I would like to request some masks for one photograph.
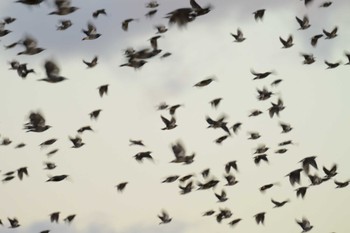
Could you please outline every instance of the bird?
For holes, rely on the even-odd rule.
[[[61,82],[68,79],[66,77],[60,76],[60,70],[56,63],[54,61],[50,60],[46,60],[44,65],[47,77],[43,79],[39,79],[38,81],[44,81],[50,83],[56,83]]]
[[[72,148],[79,148],[84,145],[85,145],[84,141],[83,143],[81,137],[79,136],[74,137],[76,138],[70,137],[69,138],[70,140],[73,144]]]
[[[288,200],[287,200],[280,202],[276,201],[272,199],[271,198],[271,202],[275,205],[273,208],[281,207],[287,203],[290,201]]]
[[[128,63],[121,64],[120,67],[127,66],[132,67],[136,70],[140,68],[145,64],[148,62],[146,61],[141,59],[141,60],[134,59],[130,59],[129,58]]]
[[[236,225],[237,223],[238,225],[238,221],[239,222],[243,219],[239,218],[236,218],[238,219],[231,220],[228,224],[232,227]]]
[[[304,4],[305,6],[309,6],[313,1],[314,0],[304,0]]]
[[[93,18],[98,18],[98,16],[104,14],[102,15],[107,15],[106,10],[104,9],[99,9],[95,11],[92,13]]]
[[[287,140],[285,141],[284,141],[278,144],[278,146],[284,146],[294,144],[292,140]]]
[[[168,13],[167,14],[165,18],[167,18],[169,19],[168,24],[171,25],[175,24],[179,27],[181,28],[186,26],[189,22],[191,22],[196,18],[196,14],[192,8],[187,7],[185,8],[180,8],[172,11]]]
[[[203,178],[207,178],[208,177],[210,172],[210,168],[206,168],[208,169],[204,169],[201,173],[203,177]]]
[[[59,182],[69,177],[67,176],[69,175],[55,175],[57,176],[53,176],[49,177],[49,179],[45,182]]]
[[[221,194],[219,194],[215,193],[216,198],[217,196],[218,202],[226,202],[224,201],[228,200],[227,195],[224,189],[223,191],[222,189]]]
[[[25,47],[25,50],[21,52],[17,53],[17,55],[34,55],[40,53],[46,49],[39,47],[37,47],[37,40],[30,36],[26,36],[20,43]]]
[[[157,40],[162,36],[156,35],[158,36],[154,36],[149,39],[150,41],[151,46],[154,50],[158,49],[158,45]]]
[[[209,85],[211,83],[215,80],[217,79],[214,77],[210,77],[208,78],[203,80],[199,82],[194,85],[196,87],[203,87]]]
[[[58,223],[59,219],[60,212],[54,212],[49,215],[50,216],[50,220],[51,222],[55,222]]]
[[[8,218],[8,220],[11,226],[9,227],[12,228],[16,228],[20,226],[19,221],[18,222],[17,218]]]
[[[250,114],[247,116],[250,117],[254,116],[254,117],[259,115],[263,113],[263,112],[257,109],[253,110],[252,110]]]
[[[279,98],[277,103],[276,104],[271,102],[272,105],[273,106],[268,109],[270,118],[273,118],[274,114],[275,115],[279,116],[279,112],[285,109],[285,107],[281,98]]]
[[[94,24],[90,22],[88,22],[87,25],[87,30],[85,30],[83,29],[82,31],[86,36],[81,39],[83,40],[93,40],[97,39],[102,35],[99,33],[97,33],[97,30]]]
[[[345,53],[346,58],[347,56],[348,62],[344,64],[346,65],[350,65],[350,53],[346,52]]]
[[[175,159],[170,162],[172,163],[176,163],[191,164],[194,160],[195,155],[194,153],[191,155],[186,155],[186,151],[184,146],[182,142],[180,141],[178,141],[171,145],[171,147],[172,151],[175,157]],[[191,178],[191,176],[188,177]]]
[[[44,162],[44,165],[47,166],[43,169],[52,170],[55,168],[56,168],[56,164],[51,162]]]
[[[251,132],[247,133],[251,136],[247,139],[255,140],[261,137],[260,133],[256,132]]]
[[[264,185],[259,188],[260,192],[264,192],[269,189],[273,187],[273,186],[277,184],[275,183],[272,183]]]
[[[232,214],[231,210],[227,209],[220,209],[218,214],[216,215],[216,219],[218,223],[222,223],[220,222],[224,219],[227,219],[231,217],[232,215]]]
[[[216,98],[214,99],[209,102],[210,104],[213,108],[217,108],[219,104],[222,100],[222,98]]]
[[[59,149],[55,149],[51,150],[51,151],[47,153],[47,156],[51,156],[56,153],[57,153]]]
[[[319,39],[324,36],[321,34],[316,34],[318,35],[314,35],[311,39],[311,45],[314,47],[316,47],[318,40]]]
[[[175,128],[176,126],[177,128],[176,120],[174,116],[172,116],[170,120],[169,120],[161,115],[161,118],[163,122],[165,125],[164,129],[163,127],[162,130],[170,130]]]
[[[237,161],[235,160],[231,161],[230,161],[225,164],[225,169],[226,173],[229,173],[232,167],[235,171],[238,171]]]
[[[284,81],[281,79],[278,79],[274,80],[271,84],[271,86],[277,86],[280,82]]]
[[[341,62],[331,63],[326,60],[325,59],[325,63],[327,66],[326,70],[327,69],[333,69],[337,67],[341,64]]]
[[[257,224],[264,224],[265,218],[265,212],[261,212],[255,215],[254,216],[255,219]]]
[[[264,9],[260,9],[258,10],[254,12],[253,11],[254,17],[254,18],[256,21],[260,20],[262,21],[266,10]]]
[[[231,126],[233,127],[231,127],[234,133],[237,134],[237,133],[240,128],[242,124],[241,122],[238,122],[233,125]]]
[[[29,116],[29,122],[24,125],[24,130],[25,128],[26,132],[43,132],[52,127],[50,125],[46,125],[46,121],[42,113],[38,112],[31,112]]]
[[[143,140],[135,140],[129,139],[130,145],[129,143],[130,146],[134,145],[145,146],[143,142],[141,141]]]
[[[300,187],[294,191],[296,191],[296,196],[298,197],[301,196],[299,197],[304,198],[307,190],[309,188],[305,186],[306,187]]]
[[[94,130],[90,127],[92,126],[84,126],[80,128],[76,131],[81,134],[82,133],[85,131],[92,131]]]
[[[302,170],[303,172],[303,169],[298,169],[294,170],[286,175],[286,178],[288,175],[290,183],[293,187],[295,183],[300,184],[300,174]]]
[[[27,5],[40,5],[40,3],[41,3],[45,0],[17,0],[14,2],[21,3]]]
[[[123,183],[118,183],[120,184],[116,185],[117,189],[119,192],[123,192],[125,188],[128,183],[129,182],[121,182]]]
[[[49,139],[43,142],[39,145],[42,149],[43,148],[50,145],[54,144],[57,140],[56,138],[51,138],[53,139]]]
[[[304,19],[301,19],[297,17],[296,18],[297,21],[300,26],[299,30],[304,30],[310,27],[311,25],[309,23],[309,19],[306,15],[302,18]]]
[[[22,167],[17,169],[17,174],[20,180],[24,179],[23,178],[23,175],[29,176],[28,172],[27,167]]]
[[[237,181],[235,176],[230,174],[229,175],[225,175],[224,178],[226,179],[227,183],[226,182],[225,186],[232,186],[238,183],[238,181]]]
[[[67,29],[73,25],[72,21],[70,20],[60,20],[59,23],[58,27],[57,25],[57,30],[62,31]]]
[[[90,113],[89,112],[90,119],[95,120],[97,120],[102,110],[103,109],[98,109],[96,110],[95,110]]]
[[[49,13],[49,15],[67,15],[72,13],[79,9],[78,7],[70,6],[71,4],[71,0],[55,0],[55,2],[56,10],[52,12]]]
[[[252,69],[250,70],[253,75],[255,76],[253,80],[259,79],[263,79],[267,77],[272,74],[274,74],[274,71],[270,71],[259,73],[260,72],[256,72]]]
[[[153,160],[153,157],[151,155],[152,152],[150,151],[146,151],[144,152],[140,152],[135,155],[134,154],[134,158],[139,162],[140,162],[144,161],[142,160],[146,158],[150,160]]]
[[[124,31],[128,31],[128,26],[130,22],[138,20],[133,18],[127,18],[129,19],[125,19],[122,23],[122,28]]]
[[[165,178],[162,182],[163,183],[171,183],[177,180],[179,177],[178,175],[172,175],[174,176],[169,176]]]
[[[254,163],[257,165],[259,165],[262,160],[266,162],[267,164],[269,161],[267,157],[267,154],[260,154],[258,155],[257,155],[253,157],[254,159]]]
[[[16,149],[22,148],[26,146],[26,144],[24,143],[20,143],[16,145],[15,148]]]
[[[210,216],[214,214],[216,212],[213,210],[209,210],[205,212],[201,215],[204,216]]]
[[[76,216],[75,214],[71,214],[73,215],[68,215],[67,217],[63,219],[64,221],[65,222],[69,224],[73,221]]]
[[[212,188],[216,186],[219,182],[219,180],[213,179],[210,180],[204,183],[199,182],[197,183],[199,187],[198,186],[198,190],[203,190]]]
[[[311,64],[315,62],[315,58],[314,58],[313,54],[309,54],[301,53],[301,56],[305,57],[304,58],[303,64],[307,64],[307,65]]]
[[[190,193],[194,187],[193,184],[193,183],[191,180],[189,183],[184,186],[179,185],[180,190],[181,188],[180,194],[183,195]]]
[[[165,31],[169,31],[168,30],[165,25],[160,24],[155,26],[154,26],[156,30],[157,28],[157,34],[161,34],[167,32]]]
[[[83,63],[87,65],[87,68],[92,68],[96,66],[98,62],[98,58],[96,55],[92,60],[91,62],[90,62],[83,60]]]
[[[282,130],[281,134],[282,133],[286,133],[290,132],[293,128],[290,124],[280,122],[279,125],[281,126]]]
[[[168,213],[164,210],[163,209],[160,215],[158,215],[158,218],[162,221],[158,224],[166,224],[172,221],[172,218],[170,218]]]
[[[153,0],[151,1],[146,4],[146,8],[155,8],[159,6],[159,3],[157,1]]]
[[[215,143],[220,144],[229,137],[227,136],[229,135],[224,135],[214,140]]]
[[[175,105],[169,106],[169,113],[171,116],[175,115],[175,111],[180,107],[184,105],[180,104],[177,104]]]
[[[306,174],[309,174],[309,169],[310,165],[316,169],[318,169],[317,163],[316,160],[316,156],[308,156],[310,157],[306,157],[299,161],[299,163],[302,163],[302,167]]]
[[[289,35],[287,39],[287,40],[282,39],[284,38],[279,37],[280,40],[283,45],[282,49],[283,48],[289,48],[293,46],[293,36],[291,35]]]
[[[243,31],[242,33],[241,29],[238,28],[237,30],[237,34],[230,33],[232,37],[233,36],[235,39],[234,43],[235,42],[242,42],[246,39],[243,35]]]
[[[336,37],[337,35],[338,27],[334,27],[332,30],[332,31],[329,32],[324,29],[323,28],[323,33],[324,33],[326,37],[325,39],[331,39]]]
[[[335,164],[334,163],[330,169],[328,169],[324,166],[323,165],[323,170],[326,175],[326,179],[327,177],[328,179],[333,177],[337,175],[338,174],[337,171],[337,165]]]
[[[297,220],[296,221],[299,226],[303,229],[302,233],[310,231],[313,227],[310,223],[309,220],[303,217],[301,221]]]
[[[272,91],[267,91],[269,90],[265,87],[264,86],[262,90],[261,90],[257,88],[258,95],[257,98],[259,101],[263,101],[268,99],[275,93],[270,92]]]
[[[330,6],[332,3],[331,1],[326,1],[324,2],[319,6],[325,8]]]
[[[148,11],[145,15],[147,18],[151,18],[152,17],[156,14],[158,10],[156,9]]]
[[[209,13],[211,9],[211,6],[210,5],[206,7],[204,7],[204,8],[199,5],[195,0],[190,0],[190,4],[192,8],[192,9],[194,12],[195,16],[199,16]]]
[[[343,182],[335,181],[333,182],[337,185],[336,188],[343,188],[349,185],[350,181],[350,180]]]

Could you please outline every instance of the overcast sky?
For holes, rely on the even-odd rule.
[[[350,1],[338,0],[327,8],[320,8],[321,0],[314,0],[307,8],[301,0],[283,1],[278,0],[254,1],[237,0],[197,1],[202,6],[212,6],[209,13],[198,17],[183,28],[168,24],[166,14],[178,8],[191,7],[188,0],[159,0],[158,12],[151,18],[145,18],[147,1],[131,0],[72,0],[71,5],[80,8],[75,12],[65,16],[47,15],[55,9],[54,1],[46,0],[38,6],[27,6],[10,0],[0,1],[0,18],[15,17],[16,21],[5,26],[12,33],[0,38],[0,94],[2,101],[0,124],[0,141],[7,137],[13,141],[10,145],[0,147],[0,175],[26,166],[30,175],[21,181],[17,178],[1,184],[0,218],[4,224],[0,232],[15,232],[36,233],[47,229],[53,232],[115,233],[158,232],[168,233],[225,232],[302,232],[295,220],[306,216],[314,227],[310,232],[331,233],[347,233],[350,228],[348,220],[349,187],[336,189],[333,180],[344,181],[350,179],[348,134],[350,130],[349,79],[350,66],[344,53],[349,50]],[[300,185],[291,186],[286,174],[301,167],[300,159],[315,155],[319,170],[311,168],[310,173],[324,176],[323,168],[338,164],[338,175],[331,180],[309,188],[304,199],[296,197],[295,188],[311,184],[309,178],[303,172]],[[156,24],[165,24],[169,30],[158,39],[158,46],[162,51],[137,70],[119,65],[127,62],[122,51],[131,46],[136,50],[150,47],[149,39],[156,34]],[[210,178],[221,180],[213,190],[196,191],[197,187],[189,194],[179,195],[178,181],[168,184],[160,183],[166,176],[194,174],[193,183],[205,181],[200,172],[210,167]],[[219,145],[213,141],[226,133],[222,129],[207,129],[206,115],[216,119],[224,114],[229,126],[242,121],[242,128]],[[41,111],[51,129],[41,133],[26,133],[23,127],[31,111]],[[45,51],[35,55],[16,55],[25,48],[21,45],[5,50],[4,46],[23,39],[27,35],[32,36]],[[195,153],[195,161],[189,165],[168,163],[175,158],[170,146],[178,140],[182,141],[188,154]],[[176,112],[177,127],[171,130],[161,130],[164,126],[160,116],[170,117],[168,111],[157,111],[157,107],[162,101],[170,105],[183,104]],[[60,68],[60,72],[67,80],[54,84],[36,81],[46,77],[44,62],[52,58]],[[234,186],[226,186],[224,164],[236,159],[240,171],[231,171],[239,182]],[[268,146],[269,164],[255,165],[253,159],[255,149],[262,144]],[[9,64],[14,59],[36,70],[22,80]],[[85,145],[80,148],[73,148],[69,138],[77,135],[77,129],[89,124],[95,132],[84,132],[81,137]],[[320,38],[316,47],[311,47],[310,38],[324,30],[330,31],[338,26],[338,36],[332,39]],[[96,40],[82,41],[88,22],[92,22],[102,36]],[[282,98],[286,108],[271,119],[266,110]],[[220,224],[214,219],[220,208],[229,208],[234,215]],[[269,100],[258,101],[256,89],[265,87],[275,93]],[[154,161],[137,162],[132,156],[142,151],[151,151]],[[169,224],[160,225],[157,216],[164,208],[173,219]],[[295,17],[309,16],[311,27],[301,31]],[[59,19],[70,19],[74,24],[65,31],[56,31]],[[49,175],[69,174],[69,179],[56,183],[45,182]],[[289,150],[283,154],[273,153],[279,148],[278,143],[291,139],[295,144],[284,147]],[[293,34],[294,46],[283,50],[279,37],[286,38]],[[258,72],[275,71],[272,75],[260,80],[253,80],[252,69]],[[313,53],[316,62],[310,65],[303,65],[303,58],[299,53]],[[206,87],[196,88],[195,83],[214,75],[217,79]],[[247,39],[241,43],[236,43],[230,33],[235,33],[239,27]],[[96,54],[99,58],[97,66],[88,70],[82,60],[91,60]],[[266,212],[265,225],[257,225],[253,216],[260,212]],[[224,189],[230,199],[220,204],[214,194]],[[263,21],[255,21],[252,13],[259,9],[266,9]],[[280,208],[273,208],[270,198],[280,201],[289,199],[290,203]],[[17,217],[21,226],[10,230],[7,218]],[[53,145],[40,150],[39,143],[52,138],[58,139]],[[59,224],[49,222],[49,213],[61,212]],[[283,134],[279,122],[289,123],[294,128],[291,132]],[[128,32],[121,29],[121,22],[128,18],[138,19],[129,24]],[[97,88],[109,83],[108,95],[100,97]],[[129,146],[129,139],[143,140],[146,147]],[[103,7],[108,14],[94,19],[91,13]],[[332,62],[343,61],[336,69],[326,69],[325,60]],[[89,113],[97,109],[102,109],[98,120],[90,120]],[[54,162],[58,167],[50,171],[44,169],[44,161]],[[247,140],[251,131],[258,131],[262,136],[256,140]],[[220,96],[222,100],[216,110],[208,102]],[[264,193],[259,192],[259,187],[271,183],[277,184]],[[70,225],[64,223],[62,219],[71,214],[77,215]],[[124,181],[129,183],[121,194],[115,186]],[[233,229],[227,223],[236,218],[243,219]],[[247,117],[254,108],[264,113],[256,117]],[[203,217],[203,213],[211,208],[216,212],[213,216]],[[57,148],[58,152],[49,158],[46,153]],[[277,86],[269,85],[276,79],[284,80]],[[13,148],[22,141],[27,145],[20,149]],[[170,52],[172,56],[160,58],[165,52]]]

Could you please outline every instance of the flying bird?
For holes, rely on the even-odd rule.
[[[296,18],[297,21],[300,26],[299,30],[304,30],[310,27],[311,25],[309,23],[309,18],[306,16],[304,16],[303,19],[301,19],[297,17]]]
[[[55,0],[55,2],[56,10],[48,14],[51,15],[58,15],[62,16],[63,15],[67,15],[72,13],[79,9],[78,7],[70,6],[71,4],[71,0]]]
[[[254,17],[254,18],[256,21],[260,20],[262,21],[266,10],[264,9],[260,9],[258,10],[254,12],[253,11]]]
[[[87,26],[87,30],[85,30],[83,29],[82,31],[86,36],[81,39],[83,40],[94,40],[100,37],[102,35],[99,33],[97,33],[97,30],[94,24],[90,22],[88,22]]]
[[[176,127],[177,127],[176,122],[176,120],[174,116],[173,115],[169,121],[167,118],[166,118],[162,116],[161,117],[161,118],[163,122],[165,125],[165,127],[161,129],[164,130],[170,130]]]
[[[168,223],[172,221],[172,218],[169,217],[168,213],[164,210],[163,209],[160,215],[158,215],[158,218],[162,221],[158,224],[164,224]]]
[[[283,38],[279,37],[280,41],[283,45],[282,49],[283,48],[289,48],[293,46],[293,37],[292,35],[288,35],[290,36],[286,39],[288,40],[284,40]]]
[[[62,31],[67,29],[73,25],[72,21],[70,20],[60,20],[59,23],[58,27],[57,25],[57,30],[58,30]]]
[[[316,169],[318,169],[318,167],[316,161],[316,156],[309,156],[311,157],[306,157],[298,162],[301,163],[302,163],[302,167],[306,174],[309,174],[309,169],[310,165]]]
[[[119,192],[123,192],[123,191],[128,183],[129,182],[121,182],[123,183],[118,183],[120,184],[116,185],[117,189]]]
[[[39,47],[37,47],[37,40],[30,36],[27,36],[24,38],[25,39],[19,42],[25,47],[25,50],[21,52],[20,52],[16,55],[34,55],[40,53],[46,49]]]
[[[91,62],[90,62],[83,60],[83,63],[87,65],[87,68],[91,68],[95,67],[98,63],[98,58],[96,55],[92,60]]]
[[[106,10],[104,9],[99,9],[95,11],[92,13],[93,18],[98,18],[98,16],[104,14],[102,15],[107,15]]]
[[[72,148],[79,148],[84,145],[86,144],[83,142],[82,143],[82,138],[79,136],[74,137],[76,138],[70,137],[69,138],[70,140],[73,144]]]
[[[332,30],[332,31],[329,32],[323,29],[323,33],[324,33],[326,37],[325,39],[331,39],[336,37],[337,35],[338,27],[334,27]]]
[[[56,63],[55,62],[51,60],[47,60],[44,65],[47,77],[43,79],[39,79],[38,81],[44,81],[50,83],[56,83],[61,82],[68,79],[66,77],[60,76],[60,70]]]
[[[89,112],[90,118],[90,119],[95,120],[97,120],[99,116],[101,111],[103,110],[100,109],[96,109],[98,110],[95,110],[90,113]]]
[[[60,212],[56,212],[52,213],[48,216],[50,216],[50,220],[51,222],[55,222],[58,223],[59,219]]]
[[[300,184],[300,174],[303,169],[297,169],[295,170],[294,170],[286,175],[287,176],[289,177],[289,180],[292,186],[293,184],[293,187],[295,183]]]
[[[194,85],[196,87],[203,87],[208,85],[215,80],[217,79],[215,77],[211,77],[206,79],[205,79],[199,82]]]
[[[311,45],[314,47],[316,47],[318,40],[319,39],[324,36],[321,34],[316,34],[318,35],[314,35],[311,39]]]
[[[301,221],[297,220],[296,221],[299,226],[303,229],[302,233],[304,233],[309,231],[314,227],[310,224],[309,220],[305,219],[307,218],[302,218],[302,220]]]
[[[238,28],[237,30],[237,34],[230,33],[232,37],[233,36],[235,39],[234,43],[235,42],[242,42],[246,39],[243,35],[243,31],[242,33],[241,29]]]
[[[265,218],[265,212],[261,212],[255,215],[254,216],[255,219],[257,224],[264,224]]]

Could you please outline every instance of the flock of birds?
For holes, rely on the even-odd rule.
[[[323,175],[316,173],[320,167],[317,156],[309,156],[300,160],[300,164],[287,174],[291,186],[298,186],[295,190],[296,197],[304,198],[308,189],[332,180],[335,184],[335,188],[344,188],[349,185],[350,180],[340,181],[333,178],[338,174],[337,165],[322,166]],[[155,35],[150,40],[149,46],[141,50],[126,48],[124,52],[125,62],[119,67],[130,67],[138,70],[158,54],[162,58],[168,57],[172,53],[162,51],[159,47],[157,40],[170,29],[163,24],[155,25]],[[161,183],[173,183],[178,181],[178,187],[181,195],[187,195],[195,189],[200,190],[213,190],[222,181],[212,177],[210,167],[197,174],[179,175],[172,175],[163,179]],[[36,74],[35,70],[26,63],[20,63],[17,59],[22,55],[33,56],[50,49],[40,47],[36,38],[28,36],[17,41],[4,45],[5,49],[13,49],[20,46],[24,49],[17,53],[18,57],[9,62],[9,69],[16,71],[19,77],[24,79],[30,74]],[[184,27],[214,10],[212,6],[203,7],[194,0],[189,0],[188,6],[171,11],[165,17],[170,25],[175,24],[180,27]],[[206,115],[207,127],[220,131],[224,134],[215,140],[215,144],[222,144],[226,140],[239,133],[245,122],[238,122],[228,123],[226,114],[215,119]],[[53,127],[47,124],[44,114],[38,111],[33,111],[29,113],[28,119],[23,128],[28,133],[43,133]],[[165,124],[161,130],[172,130],[177,127],[176,111],[182,104],[170,105],[164,102],[157,105],[157,110],[164,112],[159,119]],[[187,153],[183,142],[179,140],[170,145],[174,156],[170,162],[180,164],[188,165],[194,162],[196,153]],[[70,79],[60,75],[60,69],[55,60],[46,60],[44,66],[46,77],[37,80],[54,84]],[[220,223],[229,218],[228,224],[233,227],[243,221],[243,217],[232,218],[233,214],[229,208],[220,208],[216,210],[211,209],[204,212],[203,216],[215,216],[216,221]],[[224,187],[228,188],[237,184],[238,160],[231,160],[226,163],[223,170],[225,181]],[[79,10],[70,0],[54,0],[55,10],[47,13],[51,15],[68,16]],[[253,154],[253,161],[258,167],[262,162],[269,163],[269,152],[274,149],[260,143]],[[18,168],[19,169],[3,172],[3,183],[9,182],[17,176],[20,180],[29,175],[27,166]],[[314,47],[318,46],[318,40],[323,37],[327,40],[337,37],[338,27],[328,30],[324,29],[310,39],[310,43]],[[285,108],[284,101],[279,96],[271,105],[267,112],[270,118],[279,118],[281,113]],[[82,30],[82,40],[97,40],[101,36],[93,22],[89,21],[86,28]],[[79,128],[75,137],[69,137],[73,148],[79,148],[85,145],[81,137],[85,131],[94,131],[90,124]],[[11,32],[7,27],[16,22],[17,18],[5,17],[0,23],[0,36],[3,40]],[[277,92],[269,90],[266,86],[261,89],[257,88],[257,101],[266,101],[275,96]],[[272,153],[283,154],[287,152],[289,147],[295,144],[292,139],[281,141]],[[146,159],[153,161],[152,151],[143,150],[134,155],[135,160],[141,163]],[[312,230],[313,226],[307,218],[305,217],[296,220],[302,231],[307,232]],[[156,1],[151,1],[145,5],[149,10],[145,17],[154,17],[160,4]],[[276,73],[273,71],[257,72],[251,69],[252,80],[264,79]],[[296,22],[300,26],[299,30],[306,30],[311,26],[308,16],[296,17]],[[194,88],[204,88],[218,80],[213,76],[204,79],[194,84]],[[294,45],[293,36],[291,34],[286,38],[279,37],[283,49],[288,49]],[[224,188],[219,192],[213,191],[218,203],[222,203],[230,199]],[[16,4],[31,6],[40,6],[45,0],[16,0]],[[61,19],[57,27],[59,31],[66,30],[74,24],[70,19]],[[236,43],[244,43],[246,39],[242,31],[239,27],[236,34],[230,33]],[[161,224],[168,224],[173,220],[165,209],[158,216]],[[59,174],[48,178],[45,182],[60,182],[68,178],[68,174]],[[253,216],[257,224],[264,224],[267,212],[263,211],[257,213]],[[256,21],[262,21],[268,10],[260,9],[253,12],[253,16]],[[301,55],[304,59],[303,64],[310,65],[316,61],[313,54],[302,53]],[[121,22],[122,31],[127,32],[133,21],[140,20],[135,18],[129,18]],[[98,9],[91,14],[93,19],[108,15],[108,9]],[[89,69],[98,65],[98,55],[89,60],[82,60]],[[289,124],[280,121],[281,133],[286,135],[294,128]],[[289,199],[281,200],[270,199],[275,208],[281,208],[291,200]],[[58,139],[50,138],[40,144],[41,148],[52,147]],[[98,94],[102,97],[108,94],[108,84],[104,84],[98,87]],[[16,228],[21,226],[17,218],[8,217],[9,227]],[[279,183],[273,182],[261,186],[260,190],[263,194]],[[97,108],[89,113],[91,120],[97,120],[102,110]],[[142,140],[129,139],[130,146],[146,147]],[[253,109],[246,119],[257,117],[265,112],[258,109]],[[247,132],[250,136],[246,139],[254,141],[261,137],[260,132]],[[211,106],[217,109],[224,98],[220,97],[210,101]],[[1,145],[8,146],[12,143],[11,138],[1,135]],[[60,212],[50,213],[50,222],[59,222]],[[325,60],[328,69],[333,69],[339,66],[342,62],[332,62]],[[57,165],[53,162],[44,162],[46,170],[54,170]],[[122,193],[129,182],[123,182],[116,185],[117,190]],[[64,222],[71,223],[74,219],[76,214],[71,214],[64,218]],[[270,83],[271,88],[276,88],[283,80],[277,79]],[[302,176],[306,177],[310,182],[307,186],[300,186]],[[47,154],[49,157],[57,153],[59,149],[51,149]],[[26,144],[21,142],[15,145],[16,149],[24,148]],[[320,7],[330,7],[333,2],[323,2]],[[313,5],[313,1],[305,0],[305,6]],[[348,60],[346,64],[350,64],[350,53],[344,53]],[[40,232],[47,233],[51,231],[47,229]],[[205,180],[195,179],[199,176]],[[164,115],[166,110],[169,116]],[[0,224],[5,225],[0,219]],[[245,221],[249,221],[248,217]]]

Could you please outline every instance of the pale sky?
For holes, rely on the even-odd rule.
[[[24,166],[28,167],[29,176],[20,181],[17,176],[7,183],[1,183],[0,218],[4,224],[0,229],[0,233],[37,233],[41,231],[76,233],[134,233],[138,232],[185,233],[210,232],[214,233],[239,232],[277,233],[282,231],[301,232],[301,227],[295,222],[305,216],[314,227],[310,232],[329,233],[349,233],[349,186],[342,189],[335,189],[334,179],[342,182],[350,179],[348,134],[350,130],[349,79],[350,66],[344,53],[349,51],[350,1],[336,0],[327,8],[320,8],[321,0],[315,0],[306,8],[302,1],[294,0],[245,1],[239,0],[196,1],[203,7],[211,4],[212,8],[208,14],[198,17],[184,28],[168,24],[165,14],[179,8],[190,7],[189,0],[158,0],[158,10],[153,18],[145,18],[147,1],[131,0],[72,0],[72,5],[80,9],[66,16],[47,15],[55,10],[54,1],[49,0],[32,7],[6,0],[0,2],[0,17],[16,17],[16,21],[4,27],[12,33],[0,38],[0,54],[2,114],[0,120],[0,142],[7,137],[13,141],[10,145],[0,147],[0,176]],[[318,170],[311,168],[311,174],[325,175],[321,168],[338,164],[338,175],[331,180],[309,188],[304,199],[296,198],[295,188],[311,184],[303,172],[300,184],[292,187],[285,175],[301,166],[299,160],[312,155],[317,156]],[[163,51],[138,70],[118,66],[126,62],[122,51],[129,47],[139,50],[150,46],[149,39],[157,33],[153,26],[158,24],[165,24],[169,30],[158,39],[158,47]],[[221,181],[214,189],[196,191],[197,187],[189,194],[179,195],[178,181],[168,184],[160,183],[166,176],[194,174],[193,182],[204,181],[200,173],[210,167],[210,176]],[[220,129],[207,129],[206,115],[215,119],[223,114],[227,116],[228,127],[242,121],[241,129],[219,145],[213,141],[226,133]],[[20,45],[7,50],[3,47],[24,38],[31,34],[46,51],[30,56],[16,56],[24,47]],[[40,110],[51,128],[41,133],[26,133],[22,126],[28,121],[29,112]],[[55,84],[36,81],[46,77],[44,65],[46,59],[54,59],[60,68],[60,74],[69,80]],[[157,111],[156,107],[161,101],[170,105],[183,104],[176,111],[177,128],[166,131],[161,130],[164,126],[160,115],[170,118],[168,111]],[[175,158],[170,146],[178,140],[182,141],[188,154],[195,153],[195,161],[189,165],[168,163]],[[240,172],[232,171],[239,182],[234,186],[224,186],[225,163],[236,159]],[[8,62],[15,59],[36,71],[23,80],[10,67]],[[262,143],[270,148],[267,152],[270,162],[256,166],[253,161],[253,152]],[[84,132],[81,137],[85,145],[80,148],[73,148],[69,138],[77,135],[76,129],[89,124],[95,132]],[[316,48],[310,45],[311,37],[325,30],[330,31],[338,26],[338,36],[329,40],[320,37]],[[91,41],[82,41],[88,21],[94,23],[101,37]],[[267,109],[281,97],[286,107],[277,117],[270,118]],[[220,224],[214,219],[220,208],[229,208],[234,215]],[[265,87],[275,93],[270,99],[258,102],[256,89]],[[132,156],[143,151],[152,151],[153,161],[137,162]],[[275,73],[262,80],[253,80],[251,69],[260,72],[275,70]],[[301,31],[295,17],[309,16],[311,27]],[[65,31],[56,31],[59,19],[70,19],[74,24]],[[172,218],[171,223],[159,225],[158,215],[164,208]],[[286,154],[275,154],[279,142],[291,140],[296,144],[287,146]],[[45,182],[49,175],[68,174],[70,178],[57,183]],[[203,88],[193,87],[197,82],[214,75],[218,80]],[[291,48],[283,49],[278,37],[286,38],[293,34],[294,44]],[[310,65],[303,65],[301,53],[312,53],[317,61]],[[236,43],[230,33],[235,33],[239,27],[247,39],[241,43]],[[88,70],[82,60],[91,60],[96,54],[99,58],[97,66]],[[257,225],[253,216],[260,212],[266,212],[265,225]],[[109,83],[109,95],[99,98],[97,87]],[[225,202],[218,203],[214,193],[220,193],[223,188],[230,198]],[[266,9],[263,21],[255,21],[252,13],[259,9]],[[294,129],[290,132],[282,135],[279,122],[289,123]],[[280,208],[273,208],[270,198],[280,201],[290,199],[289,203]],[[49,222],[49,213],[61,212],[59,224]],[[8,218],[17,217],[21,226],[14,229],[9,228]],[[128,32],[121,29],[121,22],[128,18],[139,19],[130,23]],[[41,150],[39,144],[51,138],[58,139],[54,144]],[[96,121],[89,119],[89,112],[102,108],[100,116]],[[129,146],[129,139],[142,140],[147,147]],[[52,171],[43,170],[45,161],[53,162],[58,166]],[[93,20],[92,11],[105,8],[107,13]],[[327,69],[324,60],[343,63],[334,69]],[[216,110],[208,102],[217,97],[224,98]],[[271,183],[279,183],[264,193],[259,192],[259,187]],[[256,140],[247,140],[251,131],[258,131],[262,137]],[[118,192],[115,186],[124,181],[129,182],[123,193]],[[71,214],[77,214],[70,226],[62,219]],[[252,109],[259,109],[264,113],[256,117],[248,117]],[[202,217],[202,213],[211,209],[215,210],[214,216]],[[233,228],[227,224],[237,218],[243,219]],[[48,158],[46,153],[56,148],[60,151]],[[284,80],[276,87],[269,86],[276,79]],[[14,149],[21,142],[27,144],[24,148]],[[171,52],[171,56],[161,59],[161,54]]]

